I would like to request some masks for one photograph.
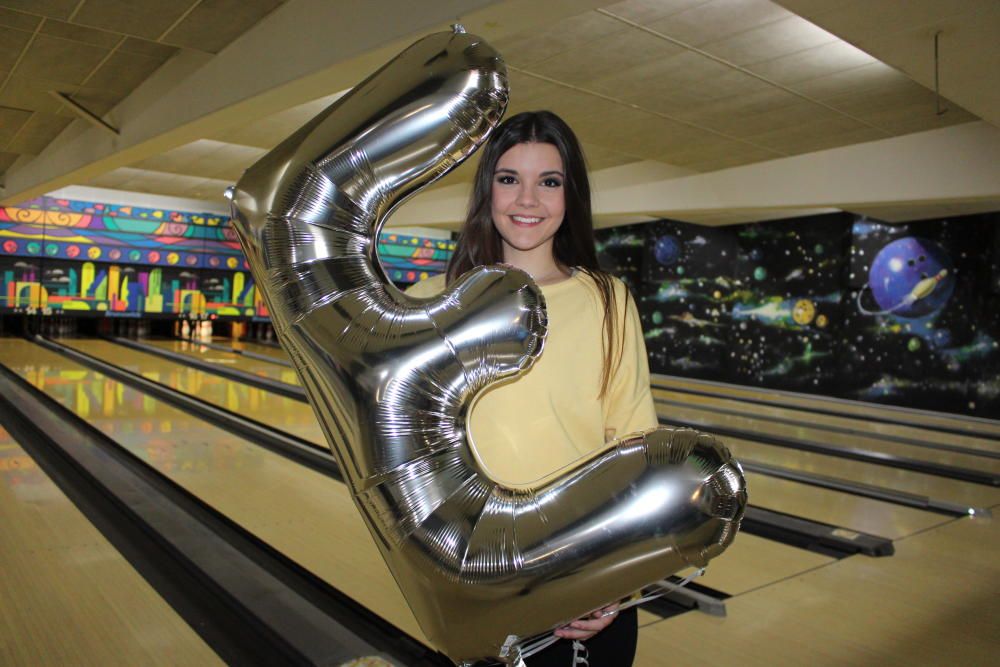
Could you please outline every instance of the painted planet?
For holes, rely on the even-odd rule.
[[[217,267],[220,265],[221,261],[219,257],[215,256],[210,256],[208,262],[209,260],[209,265],[212,267]]]
[[[811,323],[815,317],[816,313],[815,305],[811,300],[803,299],[796,302],[792,311],[792,317],[795,322],[801,326],[805,326]]]
[[[916,337],[911,337],[907,343],[907,347],[908,351],[913,352],[917,352],[922,346],[921,340]]]
[[[194,266],[197,262],[197,257],[194,255],[186,255],[185,258],[185,263],[190,266]]]
[[[666,235],[658,238],[654,245],[653,253],[654,257],[658,263],[664,266],[670,266],[676,264],[680,258],[682,248],[677,238],[671,235]]]
[[[815,322],[817,327],[821,328],[825,328],[828,323],[828,319],[825,315],[821,314],[815,318]]]
[[[233,269],[237,268],[238,264],[238,259],[234,257],[228,257],[226,263],[228,268]]]
[[[757,281],[764,280],[767,276],[767,272],[765,268],[761,266],[759,266],[754,269],[753,276]]]
[[[41,250],[41,245],[36,242],[29,242],[26,246],[26,251],[30,254],[34,255],[39,253]]]
[[[141,258],[141,252],[134,249],[129,251],[128,257],[130,261],[134,262],[138,262]]]
[[[161,256],[159,252],[154,250],[149,252],[147,258],[149,262],[154,264],[160,262]]]
[[[663,320],[663,315],[658,311],[654,311],[651,316],[652,322],[656,325],[662,324]]]
[[[80,252],[79,246],[75,245],[71,245],[67,247],[66,252],[67,258],[74,259],[79,256]]]
[[[51,243],[45,245],[45,251],[46,255],[53,257],[57,255],[59,250],[59,246],[55,243]]]
[[[874,299],[882,310],[904,318],[918,318],[935,312],[947,303],[955,288],[955,275],[953,263],[940,245],[933,241],[917,237],[905,237],[894,241],[883,247],[876,256],[869,271],[869,283]]]
[[[87,258],[94,260],[100,258],[102,253],[100,247],[96,246],[91,246],[87,251]]]
[[[115,248],[109,251],[109,257],[112,261],[116,261],[120,259],[122,254],[120,249]]]
[[[819,243],[815,245],[813,250],[816,255],[822,255],[825,251],[825,249],[823,245]]]
[[[18,244],[13,240],[6,240],[3,244],[3,249],[5,253],[11,254],[15,253],[18,249]]]
[[[166,257],[168,264],[172,265],[176,265],[180,260],[180,254],[173,252],[169,252]]]
[[[685,271],[683,266],[678,266],[676,269],[676,273],[679,275],[684,275]]]

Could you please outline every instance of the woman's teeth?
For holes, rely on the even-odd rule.
[[[519,224],[538,224],[544,219],[540,217],[514,216],[511,216],[514,221]]]

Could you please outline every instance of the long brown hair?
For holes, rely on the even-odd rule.
[[[591,277],[599,292],[603,311],[603,365],[599,398],[606,396],[611,380],[619,365],[624,344],[624,316],[621,324],[616,322],[617,298],[612,277],[600,269],[595,246],[589,181],[584,154],[574,133],[561,118],[549,111],[522,112],[508,119],[497,128],[484,148],[475,177],[466,220],[447,270],[448,284],[475,267],[503,262],[502,242],[491,217],[492,189],[497,161],[516,144],[534,142],[551,144],[557,148],[562,159],[564,170],[565,217],[553,240],[553,256],[559,265],[578,269]],[[627,313],[629,293],[626,288],[623,313]]]

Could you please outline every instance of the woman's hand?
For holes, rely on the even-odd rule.
[[[614,621],[618,614],[619,605],[616,603],[595,611],[590,614],[557,629],[554,633],[557,637],[576,640],[584,640],[589,639],[604,629]]]

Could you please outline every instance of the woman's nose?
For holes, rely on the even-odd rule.
[[[517,204],[523,206],[534,206],[538,204],[538,198],[534,187],[530,185],[523,185],[519,190],[517,200]]]

